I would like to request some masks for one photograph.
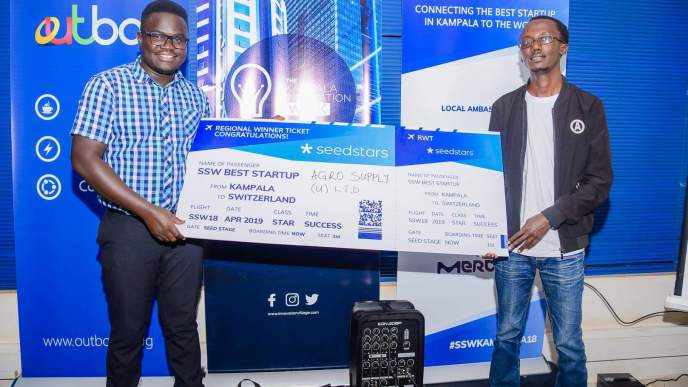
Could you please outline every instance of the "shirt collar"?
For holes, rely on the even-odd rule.
[[[140,54],[132,64],[132,71],[135,79],[140,82],[150,82],[155,83],[149,75],[141,65],[141,57]],[[181,71],[177,70],[174,78],[167,86],[172,85],[179,81],[183,78]]]

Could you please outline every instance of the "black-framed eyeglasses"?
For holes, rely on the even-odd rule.
[[[164,46],[168,40],[171,41],[173,47],[179,49],[184,48],[187,46],[189,39],[183,36],[177,36],[167,35],[163,33],[157,32],[148,32],[141,29],[141,33],[148,37],[153,45],[158,46]]]
[[[535,44],[535,40],[539,42],[541,46],[551,44],[555,40],[560,41],[558,42],[564,43],[564,41],[550,34],[544,34],[536,38],[529,37],[522,39],[519,43],[519,48],[524,49],[530,48]]]

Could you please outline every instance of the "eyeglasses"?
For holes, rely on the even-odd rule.
[[[149,32],[141,30],[141,33],[148,37],[153,45],[158,46],[164,46],[168,40],[172,42],[172,46],[178,49],[185,48],[188,43],[189,39],[185,37],[181,36],[174,36],[168,35],[158,32]]]
[[[534,45],[535,41],[539,42],[541,46],[547,45],[551,44],[554,40],[556,40],[562,43],[566,43],[564,41],[550,34],[545,34],[536,38],[532,38],[528,37],[523,39],[519,42],[519,48],[524,49],[530,48]]]

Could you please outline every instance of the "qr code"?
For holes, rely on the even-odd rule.
[[[361,200],[359,203],[359,223],[358,221],[359,231],[358,235],[359,239],[365,239],[382,240],[382,200]]]
[[[382,225],[382,214],[380,213],[377,214],[373,213],[360,213],[359,224],[360,226],[381,227]]]

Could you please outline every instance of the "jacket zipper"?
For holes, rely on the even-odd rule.
[[[557,185],[556,177],[558,177],[556,172],[557,162],[556,163],[557,157],[558,148],[557,139],[557,130],[555,116],[555,107],[552,108],[553,139],[553,141],[554,153],[553,151],[555,168],[554,175],[555,173],[554,190],[554,196],[556,201],[557,194],[556,189]],[[564,258],[564,250],[561,244],[561,237],[558,230],[553,230],[556,231],[559,238],[560,244],[559,250],[560,252],[560,259],[563,260]],[[561,90],[560,95],[561,97]]]

